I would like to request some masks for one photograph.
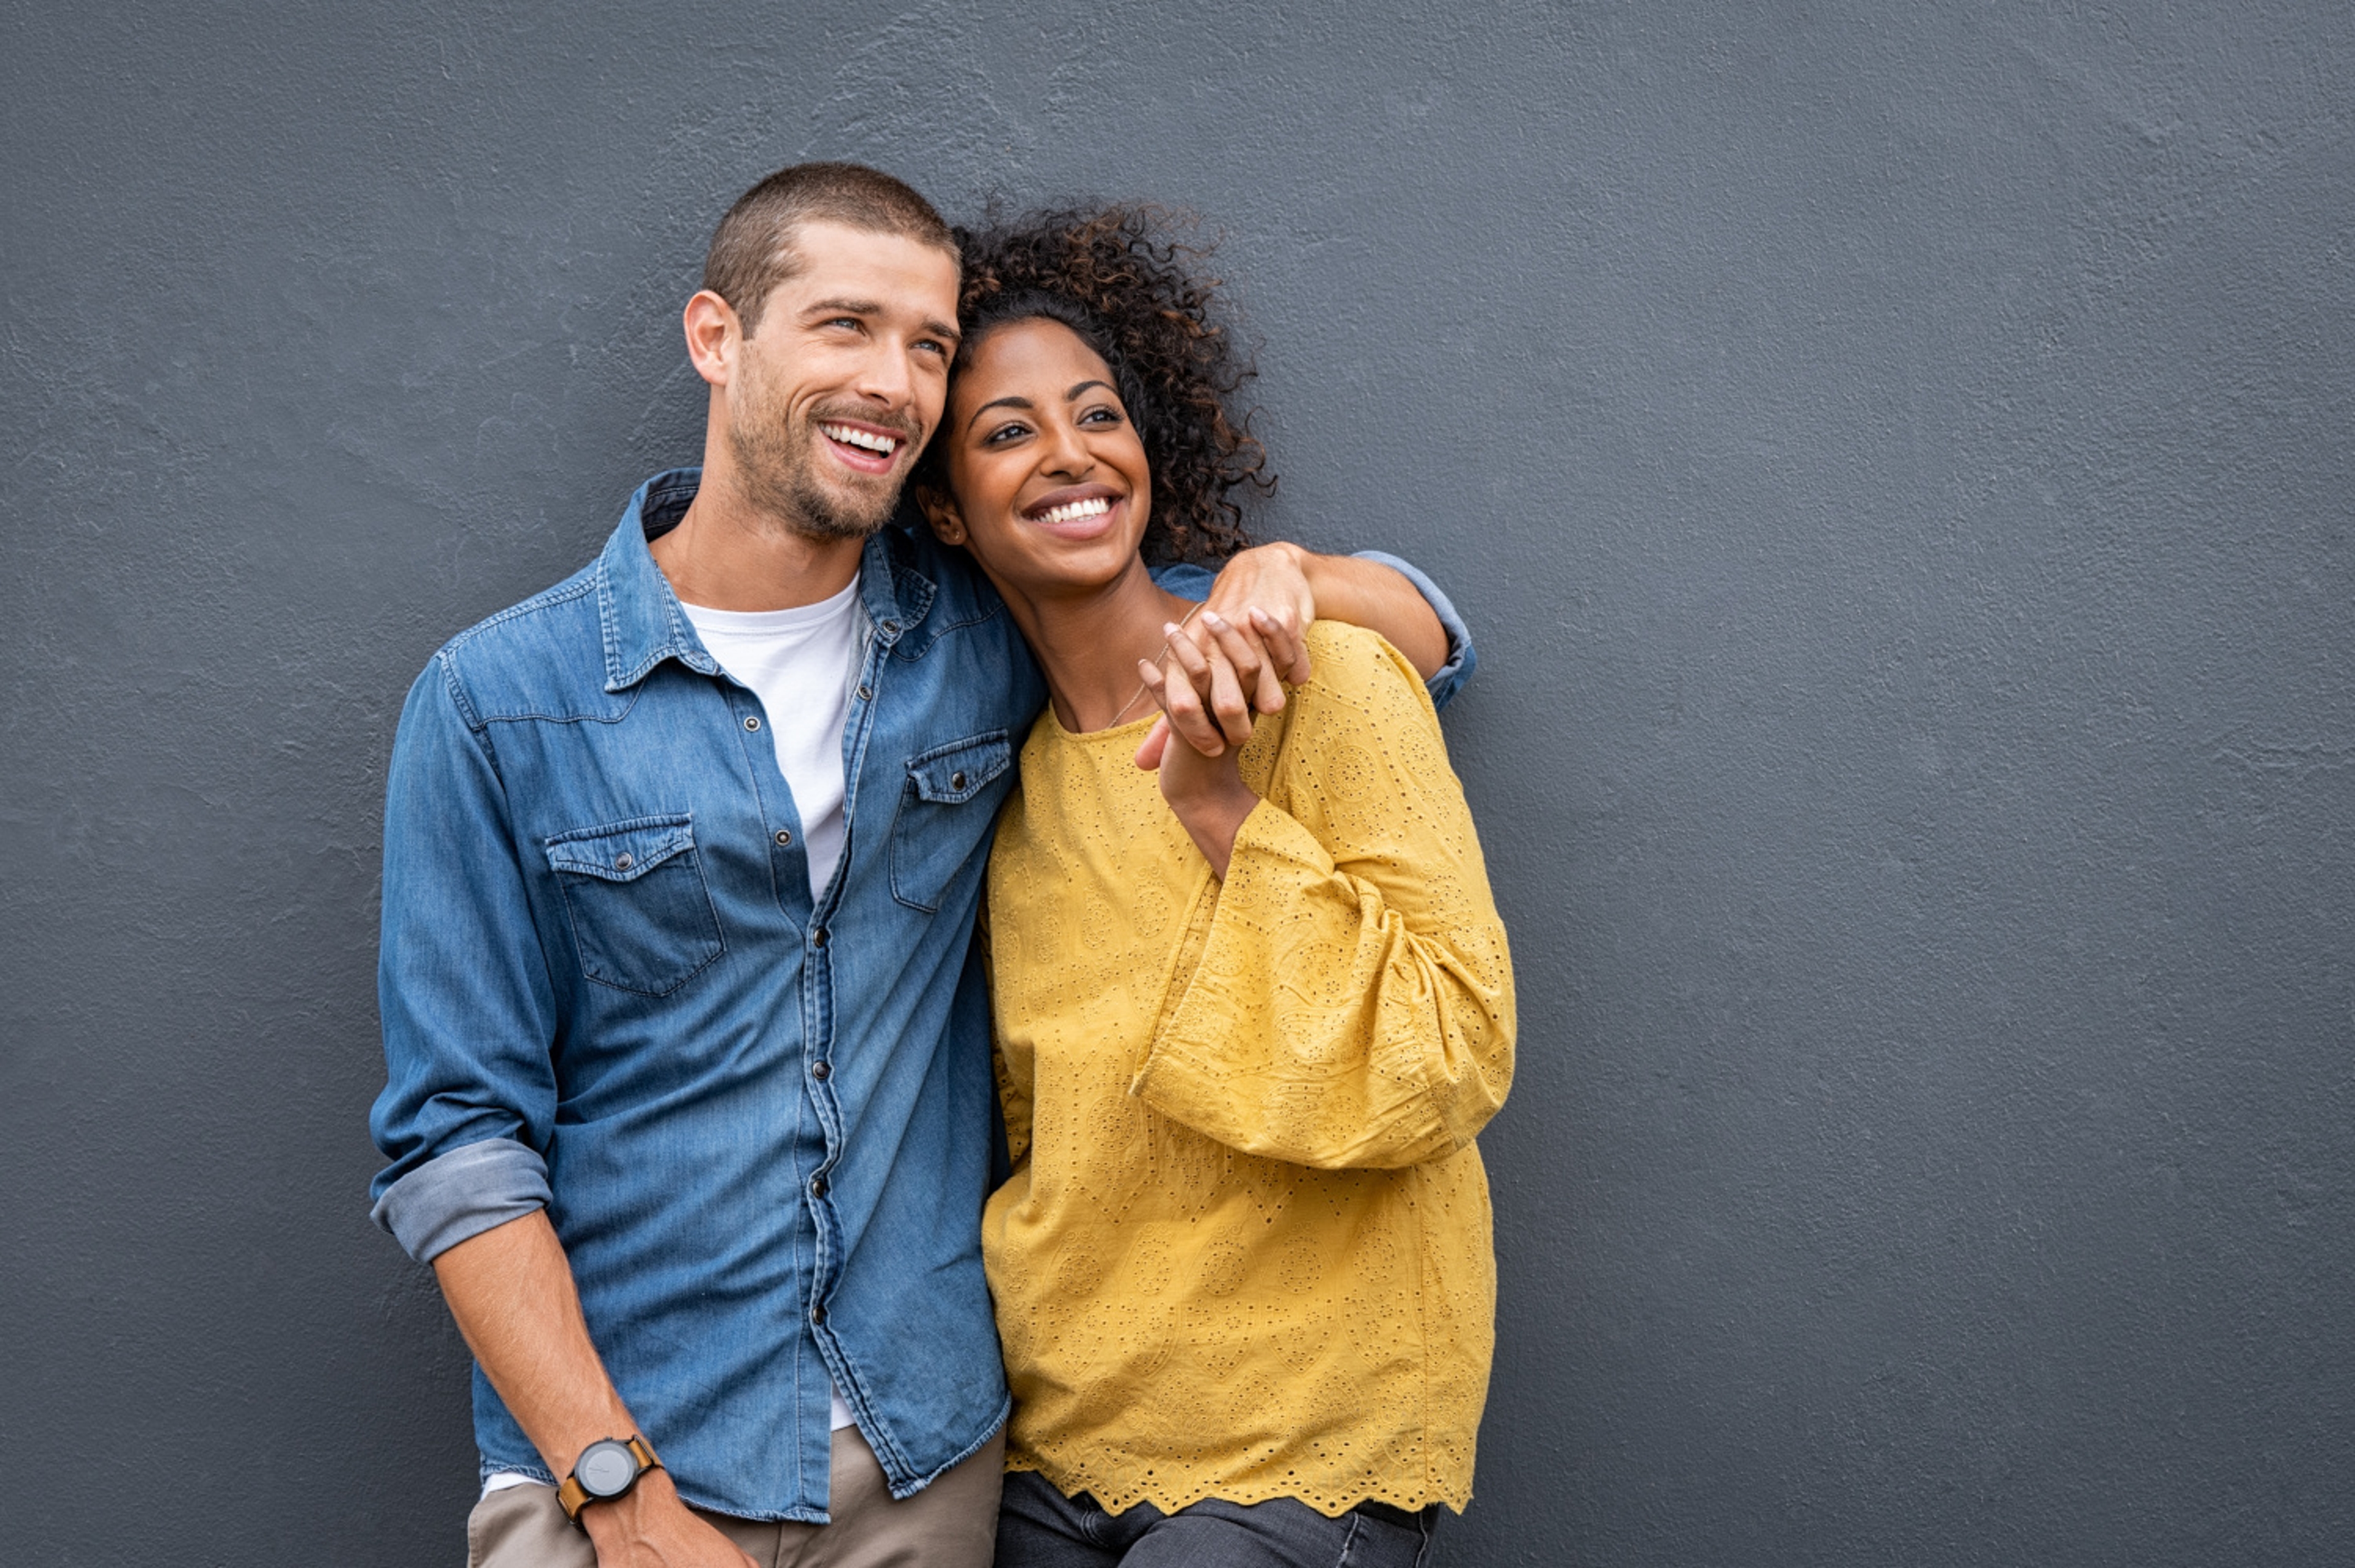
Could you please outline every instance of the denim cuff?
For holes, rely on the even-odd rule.
[[[1471,678],[1476,668],[1476,657],[1469,630],[1447,596],[1432,579],[1410,562],[1395,555],[1377,550],[1353,551],[1354,557],[1389,567],[1406,578],[1428,602],[1441,624],[1448,640],[1448,660],[1425,681],[1434,709],[1444,709],[1461,687]]]
[[[391,1233],[410,1256],[421,1264],[470,1237],[547,1206],[550,1200],[546,1164],[538,1154],[513,1139],[495,1138],[454,1147],[410,1171],[387,1189],[371,1211],[374,1221]]]

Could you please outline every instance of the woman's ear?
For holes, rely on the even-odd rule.
[[[954,503],[946,495],[928,485],[919,483],[914,488],[917,503],[936,537],[943,544],[954,547],[964,545],[967,537],[965,526]]]

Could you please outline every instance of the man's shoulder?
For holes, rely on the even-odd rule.
[[[598,589],[598,563],[593,560],[565,580],[483,620],[449,639],[434,656],[432,667],[438,667],[474,721],[526,718],[571,719],[603,716],[617,701],[605,688],[605,647]]]

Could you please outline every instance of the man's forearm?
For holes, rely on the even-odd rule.
[[[1355,624],[1379,633],[1403,655],[1427,680],[1449,659],[1449,640],[1435,611],[1411,581],[1389,566],[1348,556],[1304,553],[1301,567],[1314,594],[1317,617]]]
[[[469,1237],[436,1256],[432,1264],[459,1329],[499,1395],[557,1477],[569,1474],[581,1448],[605,1436],[626,1438],[634,1430],[629,1412],[609,1377],[589,1335],[568,1261],[543,1210]]]
[[[590,1338],[568,1259],[543,1210],[485,1231],[436,1255],[432,1265],[461,1332],[508,1410],[559,1478],[570,1473],[582,1448],[603,1437],[625,1439],[638,1430]],[[626,1496],[584,1509],[581,1520],[592,1537],[602,1568],[662,1564],[742,1568],[749,1560],[680,1502],[666,1470],[647,1472]]]

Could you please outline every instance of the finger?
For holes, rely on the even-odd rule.
[[[1167,668],[1156,668],[1146,678],[1175,733],[1206,755],[1216,756],[1224,751],[1224,741],[1205,704],[1201,692],[1209,689],[1209,663],[1183,635],[1172,635],[1168,659],[1178,663],[1179,678],[1169,678]],[[1199,691],[1191,670],[1185,662],[1189,656],[1201,672],[1201,686]]]
[[[1271,659],[1283,672],[1282,678],[1290,685],[1304,684],[1311,678],[1312,669],[1304,637],[1297,628],[1280,618],[1255,609],[1251,613],[1253,624],[1266,644]]]
[[[1250,706],[1259,713],[1279,711],[1284,700],[1282,686],[1274,673],[1273,662],[1256,628],[1238,627],[1207,610],[1201,618],[1234,667],[1238,686],[1249,694]]]
[[[1200,639],[1191,639],[1209,666],[1209,708],[1225,739],[1231,744],[1241,745],[1250,739],[1252,714],[1233,666],[1222,648],[1206,632]]]
[[[1168,719],[1164,715],[1158,716],[1137,750],[1135,759],[1135,764],[1141,771],[1156,771],[1160,767],[1170,735]]]

